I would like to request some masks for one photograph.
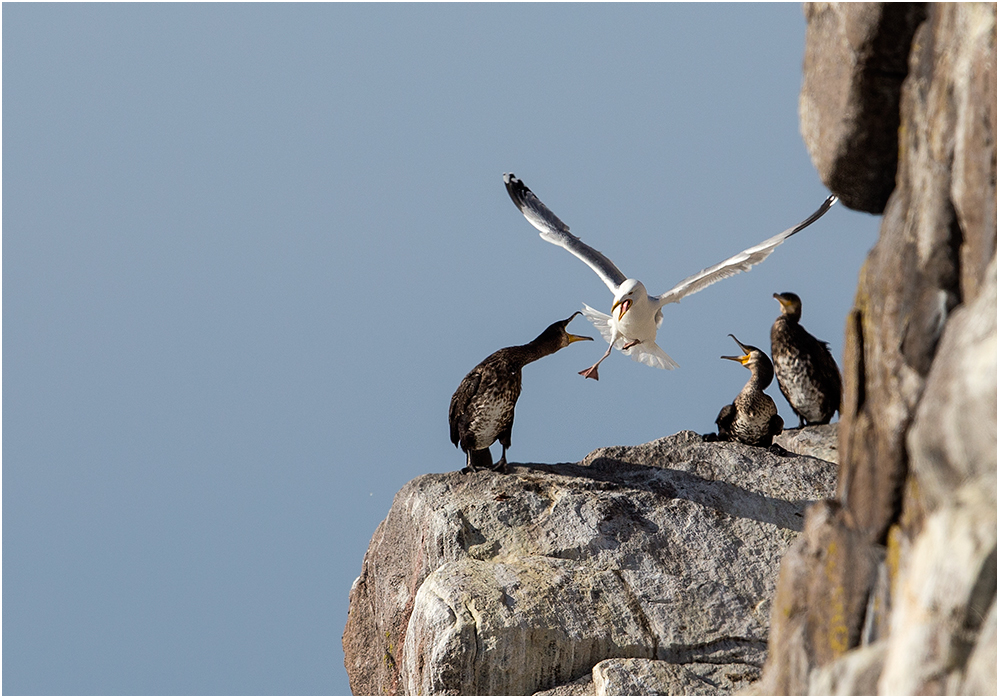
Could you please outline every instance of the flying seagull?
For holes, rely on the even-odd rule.
[[[594,325],[609,344],[605,353],[595,364],[579,373],[587,378],[598,379],[598,367],[615,347],[633,359],[653,367],[670,370],[679,365],[656,344],[656,333],[663,320],[662,307],[703,289],[720,280],[747,270],[766,259],[776,247],[789,237],[818,220],[837,200],[836,196],[829,196],[821,207],[802,222],[717,264],[688,277],[668,291],[658,296],[649,296],[642,282],[626,277],[611,260],[573,235],[568,226],[546,207],[526,185],[511,172],[503,176],[509,196],[528,221],[539,230],[543,239],[566,249],[593,269],[615,295],[609,316],[583,304],[583,313]]]

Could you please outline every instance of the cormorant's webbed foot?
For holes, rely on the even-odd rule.
[[[773,454],[780,457],[787,457],[793,454],[787,450],[777,443],[773,443],[766,449]]]

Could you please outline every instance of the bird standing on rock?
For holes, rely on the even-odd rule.
[[[506,471],[506,450],[510,447],[515,405],[521,391],[522,369],[525,365],[555,352],[575,342],[593,338],[566,333],[566,327],[579,311],[564,320],[552,324],[528,344],[503,348],[490,355],[466,375],[452,397],[449,409],[450,440],[467,454],[467,465],[462,471],[466,473],[482,468],[495,468],[489,448],[496,440],[502,444],[502,456],[494,470]]]
[[[751,371],[751,377],[732,403],[722,408],[716,420],[719,438],[723,440],[738,441],[753,446],[770,447],[774,437],[782,432],[783,422],[771,397],[764,393],[764,389],[771,383],[774,374],[771,362],[765,353],[755,347],[743,344],[735,336],[730,334],[745,354],[741,356],[724,356],[720,358],[739,362]]]
[[[772,295],[781,304],[781,314],[771,327],[771,348],[775,374],[781,391],[799,419],[799,426],[818,424],[828,424],[840,405],[841,395],[841,379],[837,365],[830,352],[828,344],[814,337],[800,325],[801,309],[801,300],[795,293],[788,292]]]
[[[584,304],[583,313],[595,326],[609,344],[607,351],[595,364],[579,373],[585,377],[598,380],[598,367],[615,347],[635,360],[657,368],[672,369],[678,364],[656,344],[657,330],[663,321],[662,306],[678,301],[720,280],[749,269],[769,256],[784,240],[818,220],[836,202],[837,197],[831,195],[819,209],[802,222],[717,264],[687,278],[668,291],[658,296],[650,296],[640,281],[628,278],[603,254],[584,243],[512,173],[504,174],[504,181],[510,197],[529,223],[539,230],[543,239],[566,249],[593,269],[614,294],[610,317]]]

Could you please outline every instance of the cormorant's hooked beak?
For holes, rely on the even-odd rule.
[[[568,343],[572,343],[574,342],[588,340],[592,341],[593,338],[584,336],[580,336],[568,333],[565,333],[568,339]],[[564,321],[563,322],[563,326],[564,332],[566,327],[577,315],[582,315],[581,311],[577,311]]]
[[[719,358],[740,362],[744,367],[749,360],[752,348],[743,344],[733,335],[729,334],[745,353],[743,356],[723,356]]]
[[[792,299],[790,299],[779,293],[774,293],[772,297],[779,302],[782,313],[789,313],[794,311],[795,303]]]
[[[620,307],[620,311],[618,317],[619,322],[623,318],[624,314],[628,311],[632,304],[632,300],[625,298],[626,299],[617,300],[613,305],[611,310],[613,315],[615,308]]]

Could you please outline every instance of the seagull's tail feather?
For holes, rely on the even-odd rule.
[[[654,342],[650,343],[641,343],[628,349],[623,349],[625,338],[619,337],[614,342],[615,347],[634,360],[655,368],[669,370],[679,367],[677,363]],[[583,304],[583,313],[601,334],[605,341],[611,343],[614,336],[610,323],[612,317]]]
[[[671,370],[680,366],[667,353],[654,342],[645,342],[622,351],[634,360],[655,368],[659,368],[667,370]]]
[[[582,313],[594,326],[600,333],[606,342],[612,342],[613,332],[610,324],[611,316],[603,313],[592,308],[586,304],[583,304]],[[614,344],[620,349],[624,342],[620,337],[619,341]]]

